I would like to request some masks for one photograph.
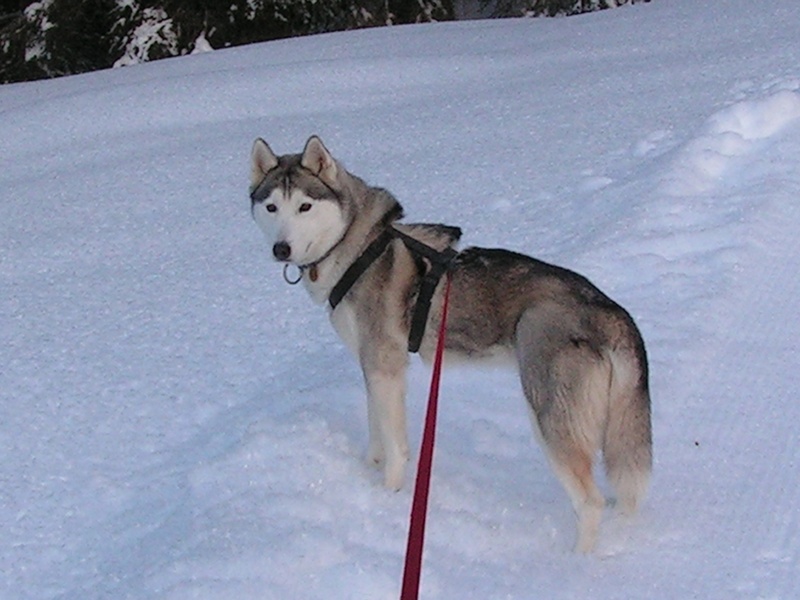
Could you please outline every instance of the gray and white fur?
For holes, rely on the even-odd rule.
[[[645,495],[652,466],[651,422],[647,359],[643,340],[631,316],[584,277],[569,270],[508,250],[472,247],[461,251],[450,270],[451,288],[446,340],[446,358],[481,359],[505,355],[515,359],[534,428],[554,471],[572,501],[578,521],[577,551],[588,552],[595,548],[605,500],[593,477],[594,460],[601,451],[607,476],[616,493],[618,506],[626,513],[634,513]],[[252,151],[251,199],[253,217],[271,241],[275,259],[300,267],[303,283],[314,301],[322,305],[345,271],[385,228],[392,226],[439,250],[457,244],[461,229],[442,225],[399,223],[404,211],[389,191],[370,186],[344,169],[316,136],[311,136],[301,154],[276,156],[265,142],[257,138]],[[368,460],[383,468],[385,486],[397,490],[403,485],[408,457],[405,402],[409,328],[421,278],[429,264],[411,253],[401,240],[393,239],[385,251],[356,282],[335,309],[328,309],[334,328],[360,361],[367,389],[369,434]],[[441,316],[443,285],[441,281],[434,295],[419,355],[426,361],[432,360]]]

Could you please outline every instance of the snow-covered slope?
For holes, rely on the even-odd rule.
[[[264,136],[278,153],[299,151],[308,135],[317,132],[353,172],[396,193],[411,218],[461,224],[467,244],[507,246],[582,271],[631,311],[644,331],[651,360],[656,462],[650,498],[633,523],[608,512],[596,556],[574,556],[572,510],[534,442],[515,374],[490,368],[448,370],[444,375],[422,590],[425,599],[795,598],[800,587],[800,510],[797,298],[800,286],[800,20],[793,0],[719,1],[662,0],[570,19],[485,21],[372,30],[271,43],[58,80],[0,87],[0,456],[0,598],[389,599],[398,596],[411,489],[389,494],[363,459],[366,443],[365,407],[358,367],[301,289],[286,286],[248,212],[248,156],[253,137]],[[418,444],[429,370],[414,361],[409,392],[412,445]]]

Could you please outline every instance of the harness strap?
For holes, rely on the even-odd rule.
[[[395,236],[400,238],[411,252],[422,256],[430,261],[431,266],[424,276],[421,283],[413,313],[409,336],[409,351],[413,353],[418,352],[424,335],[433,295],[437,285],[442,276],[449,268],[452,262],[459,253],[455,250],[449,247],[441,252],[395,229]]]
[[[330,306],[333,311],[336,307],[359,278],[367,269],[385,250],[390,242],[393,238],[393,228],[388,228],[379,235],[355,261],[350,265],[341,278],[333,288],[328,299]]]
[[[350,266],[331,291],[328,301],[332,310],[336,307],[359,278],[385,250],[392,239],[398,237],[411,252],[430,261],[431,266],[422,278],[413,313],[409,336],[408,350],[413,353],[418,352],[424,334],[433,294],[441,277],[450,267],[458,252],[448,247],[443,251],[439,251],[392,227],[387,227]]]

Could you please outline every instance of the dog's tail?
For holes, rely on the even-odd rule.
[[[624,513],[631,514],[635,512],[646,494],[652,467],[652,444],[651,417],[647,360],[643,341],[635,325],[629,320],[625,340],[608,351],[611,368],[606,426],[602,443],[603,457],[607,476],[617,495],[617,502]]]

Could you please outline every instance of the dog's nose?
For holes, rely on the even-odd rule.
[[[280,261],[287,261],[291,254],[291,249],[290,245],[286,242],[276,242],[273,247],[273,253],[276,259]]]

